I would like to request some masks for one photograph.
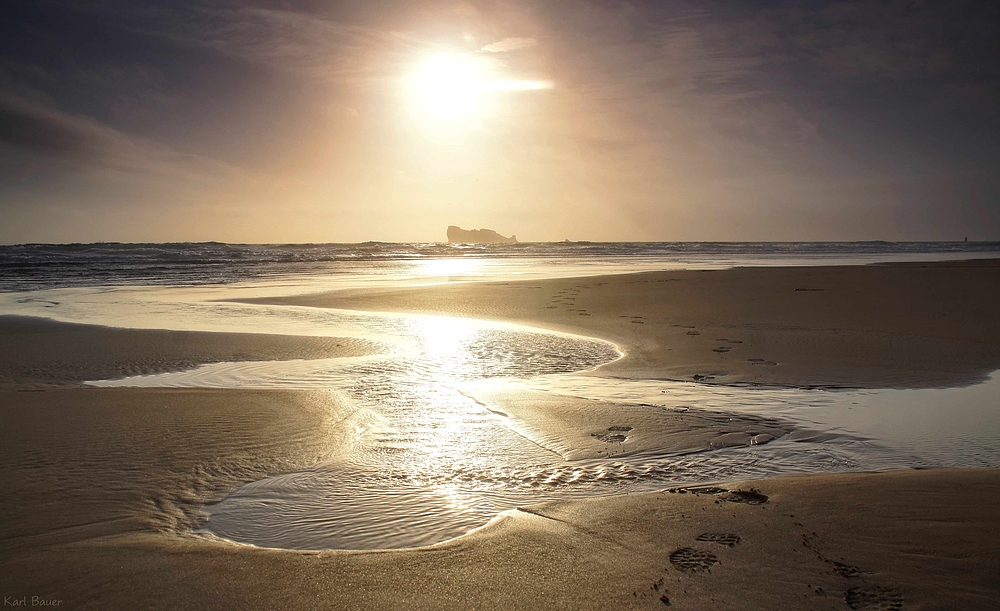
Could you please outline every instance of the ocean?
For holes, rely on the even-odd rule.
[[[156,243],[30,244],[0,246],[0,292],[82,286],[166,285],[181,286],[280,280],[299,277],[341,277],[344,281],[396,282],[417,277],[453,277],[474,279],[492,275],[527,277],[608,273],[615,270],[638,271],[649,269],[713,269],[736,266],[854,264],[993,257],[1000,256],[1000,242],[867,242],[574,242],[467,245],[432,243],[286,244]]]

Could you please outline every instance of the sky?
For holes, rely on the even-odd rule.
[[[0,242],[209,241],[264,243],[389,241],[444,242],[446,226],[487,227],[525,241],[1000,240],[1000,5],[989,2],[797,2],[383,1],[122,1],[12,2],[0,7]]]

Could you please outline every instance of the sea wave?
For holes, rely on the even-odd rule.
[[[367,273],[392,273],[415,262],[437,259],[534,260],[551,263],[562,259],[579,263],[608,262],[684,263],[690,266],[754,264],[766,258],[768,265],[788,261],[858,258],[863,262],[876,258],[913,256],[942,257],[1000,256],[1000,242],[566,242],[464,245],[440,243],[393,243],[383,242],[308,244],[151,243],[33,244],[0,246],[0,291],[18,291],[50,288],[113,285],[188,285],[221,284],[304,275],[353,274],[362,268]]]

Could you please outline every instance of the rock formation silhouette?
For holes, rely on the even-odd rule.
[[[465,230],[457,226],[448,226],[447,231],[448,243],[462,243],[471,244],[494,243],[517,243],[516,236],[513,235],[508,238],[490,229],[483,229]]]

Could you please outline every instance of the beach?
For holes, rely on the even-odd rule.
[[[13,601],[59,601],[59,608],[284,609],[661,609],[993,609],[997,605],[1000,541],[994,510],[1000,499],[1000,471],[990,468],[795,475],[598,498],[557,501],[511,509],[470,534],[426,548],[379,551],[265,549],[226,541],[197,531],[205,506],[221,500],[245,483],[323,463],[336,466],[359,442],[358,410],[336,391],[307,390],[171,388],[95,388],[83,382],[187,369],[203,363],[361,357],[380,353],[382,346],[356,338],[124,329],[0,316],[0,444],[2,455],[2,595]],[[857,266],[741,268],[352,290],[245,301],[269,305],[458,316],[510,322],[614,342],[626,356],[583,375],[625,380],[680,380],[719,385],[878,388],[930,388],[975,384],[1000,367],[1000,321],[994,312],[1000,287],[1000,264],[985,260]],[[476,397],[528,429],[549,433],[568,461],[598,455],[617,440],[595,440],[591,430],[613,426],[625,407],[546,400],[526,393]],[[713,443],[732,431],[695,413],[645,421],[635,409],[633,451],[641,453],[670,442],[680,453],[749,444],[787,435],[787,424],[749,416],[737,426],[746,436]]]

